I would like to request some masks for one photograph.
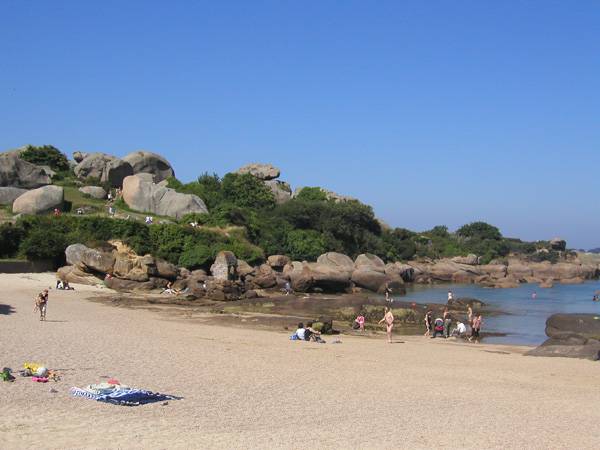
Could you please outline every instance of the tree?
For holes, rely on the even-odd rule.
[[[464,225],[457,231],[457,235],[466,238],[470,238],[487,239],[498,240],[502,239],[502,235],[497,227],[491,225],[484,222],[479,221]]]
[[[327,194],[319,187],[304,187],[296,196],[297,199],[308,201],[327,201]]]
[[[239,174],[229,173],[223,178],[222,185],[222,191],[224,196],[227,201],[238,206],[243,207],[259,209],[267,208],[271,208],[275,206],[274,196],[270,188],[257,178],[250,174]]]
[[[40,166],[47,166],[56,171],[67,171],[70,169],[67,157],[56,148],[50,145],[36,146],[29,145],[20,153],[19,157],[24,160]]]

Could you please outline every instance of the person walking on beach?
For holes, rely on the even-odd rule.
[[[426,337],[430,337],[432,330],[433,324],[432,311],[430,310],[429,309],[425,315],[424,320],[426,328],[426,331],[424,335]]]
[[[356,327],[360,330],[358,331],[364,332],[365,330],[364,326],[365,322],[365,318],[362,312],[361,311],[357,317],[356,317],[355,321]]]
[[[34,312],[39,310],[40,316],[40,321],[45,321],[46,317],[48,298],[48,289],[44,289],[41,293],[39,293],[35,301],[35,305]]]
[[[482,315],[479,313],[474,319],[472,324],[472,328],[471,335],[469,339],[470,342],[474,340],[477,343],[479,343],[480,337],[480,332],[482,324]]]
[[[386,331],[388,339],[388,343],[392,343],[392,332],[393,328],[394,318],[393,314],[390,308],[386,307],[385,308],[385,313],[383,318],[378,322],[379,324],[384,323],[385,323],[386,327]]]

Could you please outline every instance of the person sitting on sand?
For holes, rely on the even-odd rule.
[[[364,332],[365,330],[364,326],[365,322],[365,318],[362,312],[356,317],[355,322],[359,331]]]
[[[296,331],[295,334],[299,340],[305,340],[305,333],[306,331],[303,323],[298,323],[298,326]]]
[[[74,290],[74,288],[70,286],[69,282],[68,281],[64,281],[62,282],[63,284],[63,289],[66,290]]]
[[[291,285],[289,281],[286,281],[284,286],[283,291],[287,297],[290,293],[292,293],[292,290]]]
[[[325,343],[325,342],[320,336],[320,332],[319,332],[312,328],[313,324],[313,322],[308,322],[306,327],[304,336],[306,341],[311,341],[321,343]]]
[[[45,321],[46,317],[48,298],[48,290],[44,289],[41,293],[39,293],[35,301],[35,305],[34,312],[39,310],[40,314],[40,321]]]
[[[470,343],[473,339],[476,343],[479,343],[480,337],[480,332],[482,324],[482,316],[479,312],[479,314],[477,314],[473,320],[472,326],[471,335],[469,338]]]
[[[459,321],[456,325],[451,334],[452,336],[461,337],[465,336],[467,329],[465,324]]]
[[[388,343],[392,343],[392,335],[394,319],[394,316],[391,310],[391,308],[385,307],[385,311],[384,316],[378,323],[381,324],[385,322],[386,330],[388,341]]]
[[[179,291],[173,288],[173,284],[170,280],[162,293],[163,294],[179,295]]]
[[[431,334],[433,328],[433,324],[432,311],[430,310],[429,309],[425,315],[424,320],[426,328],[426,331],[424,335],[425,337],[429,337]]]

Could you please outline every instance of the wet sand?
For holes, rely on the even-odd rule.
[[[596,386],[600,366],[595,362],[555,358],[536,358],[521,356],[528,348],[467,344],[399,335],[393,345],[386,344],[383,334],[380,340],[341,335],[342,344],[332,344],[334,337],[326,337],[327,345],[288,341],[288,333],[217,325],[176,314],[171,317],[167,311],[117,307],[83,299],[90,296],[105,295],[107,290],[77,286],[76,292],[51,291],[47,322],[41,323],[33,311],[33,296],[53,282],[53,276],[44,274],[0,275],[0,365],[18,369],[26,361],[35,361],[60,370],[64,378],[58,383],[39,384],[19,377],[15,383],[0,383],[0,440],[2,448],[301,448],[597,448],[596,426],[600,421],[600,393]],[[118,378],[121,383],[183,397],[179,400],[128,408],[69,397],[68,388],[102,381],[108,376]]]

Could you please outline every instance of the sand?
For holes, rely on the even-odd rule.
[[[39,384],[19,377],[15,383],[0,383],[0,446],[7,449],[88,448],[394,448],[598,448],[597,426],[600,421],[599,363],[572,359],[524,357],[526,348],[469,344],[415,337],[398,337],[396,344],[386,344],[384,336],[374,339],[342,335],[342,344],[321,344],[289,341],[287,333],[209,325],[192,320],[172,319],[164,312],[113,307],[84,299],[107,290],[78,286],[75,292],[51,291],[47,322],[41,323],[32,311],[34,294],[54,281],[50,274],[0,275],[0,365],[18,369],[26,361],[41,362],[62,372],[64,378],[58,383]],[[122,383],[183,397],[169,402],[135,407],[121,407],[68,396],[68,388],[103,381],[105,376],[117,377]]]

